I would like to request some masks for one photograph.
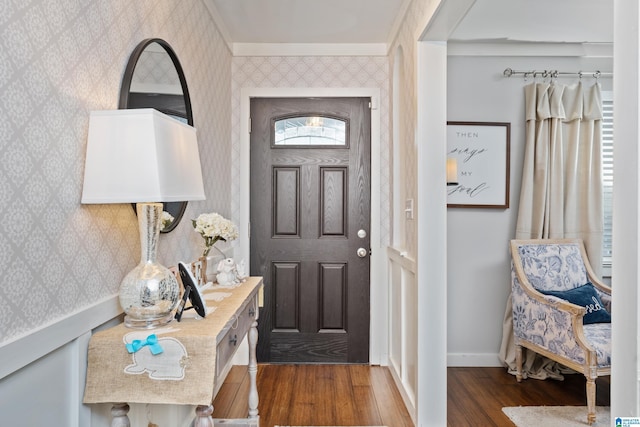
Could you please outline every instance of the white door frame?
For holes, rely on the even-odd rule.
[[[380,150],[380,88],[242,88],[240,96],[240,121],[241,125],[240,140],[240,189],[239,202],[240,214],[239,223],[241,229],[248,229],[250,218],[250,139],[249,126],[250,102],[251,98],[302,97],[370,97],[372,102],[371,115],[371,225],[370,236],[371,240],[370,297],[370,364],[388,365],[387,334],[388,328],[387,303],[388,286],[385,250],[382,246],[379,226],[381,219]],[[246,260],[246,265],[250,265],[250,242],[248,234],[243,232],[238,239],[240,258]]]

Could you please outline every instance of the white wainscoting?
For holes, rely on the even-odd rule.
[[[418,374],[417,369],[418,358],[417,349],[417,299],[416,266],[415,260],[409,258],[403,253],[390,247],[386,250],[388,254],[389,290],[389,367],[396,383],[415,425],[416,422],[416,395]]]
[[[82,404],[85,383],[87,347],[93,331],[110,326],[121,321],[121,312],[117,296],[113,296],[81,311],[68,316],[17,339],[4,343],[0,347],[0,412],[3,422],[14,427],[27,427],[39,425],[74,427],[86,427],[92,425],[92,408]]]
[[[82,403],[85,385],[87,362],[87,349],[91,335],[95,332],[122,322],[122,313],[117,296],[113,296],[96,304],[19,338],[0,345],[0,413],[2,424],[14,427],[30,427],[38,425],[73,427],[111,427],[111,403],[86,405]],[[147,426],[149,421],[155,421],[160,425],[170,425],[178,427],[188,427],[192,425],[195,414],[195,405],[157,405],[131,404],[129,415],[132,426]]]

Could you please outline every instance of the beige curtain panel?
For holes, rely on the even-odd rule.
[[[526,138],[522,181],[516,230],[516,239],[567,238],[579,238],[584,241],[588,256],[596,273],[601,275],[603,229],[601,136],[602,116],[601,90],[597,82],[585,90],[581,81],[570,86],[554,83],[531,83],[525,87]],[[525,377],[542,379],[550,377],[562,378],[561,368],[555,363],[527,351],[523,368]],[[499,356],[511,373],[515,373],[515,347],[513,341],[512,312],[511,297],[508,298],[503,325],[503,338]]]

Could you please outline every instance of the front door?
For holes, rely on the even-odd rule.
[[[250,213],[251,275],[264,277],[264,306],[260,311],[258,357],[259,362],[286,363],[365,363],[369,362],[370,276],[370,98],[253,98],[251,102],[250,172],[251,178]]]

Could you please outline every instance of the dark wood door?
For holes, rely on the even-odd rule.
[[[258,360],[262,362],[313,363],[365,363],[369,362],[370,276],[370,98],[289,98],[273,99],[257,98],[251,100],[250,174],[251,178],[251,258],[250,273],[264,277],[264,306],[260,312]]]

